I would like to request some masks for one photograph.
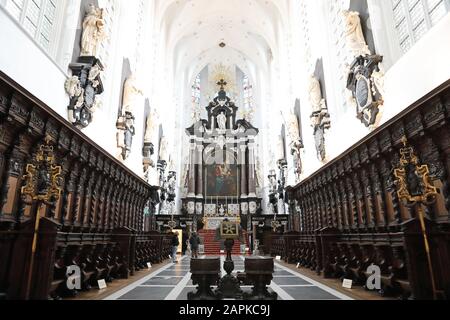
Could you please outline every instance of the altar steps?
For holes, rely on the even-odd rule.
[[[202,240],[202,244],[204,244],[205,251],[205,255],[220,255],[222,250],[225,248],[221,248],[221,241],[215,241],[216,234],[216,230],[199,230],[199,235]],[[241,255],[241,245],[240,241],[235,241],[232,252],[232,255]],[[245,243],[246,247],[248,246],[246,233],[244,232]],[[226,253],[221,253],[224,254]]]

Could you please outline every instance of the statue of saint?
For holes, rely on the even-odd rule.
[[[217,120],[219,127],[220,130],[226,130],[226,124],[227,118],[224,111],[217,116]]]
[[[168,142],[166,138],[167,137],[162,137],[160,144],[159,155],[160,160],[167,161],[168,158],[167,155]]]
[[[139,89],[137,85],[136,78],[134,74],[131,75],[131,76],[126,79],[124,86],[123,101],[122,108],[122,112],[127,113],[125,112],[133,113],[133,110],[135,106],[138,95],[142,95],[143,94],[142,90]]]
[[[291,112],[288,117],[287,121],[288,129],[288,133],[291,140],[291,141],[295,142],[299,140],[300,138],[300,133],[298,120],[297,116],[293,113]]]
[[[125,125],[124,137],[125,147],[125,154],[124,158],[126,159],[131,152],[133,137],[135,134],[135,130],[134,123],[135,119],[131,114],[127,114],[126,116]]]
[[[309,101],[310,101],[313,112],[314,113],[321,113],[325,102],[322,96],[321,88],[319,80],[313,75],[311,75],[309,79],[308,89],[309,91]]]
[[[157,125],[158,119],[159,118],[157,113],[156,110],[153,110],[151,114],[147,117],[145,134],[144,138],[144,142],[149,143],[151,143],[153,140],[153,136]]]
[[[361,24],[361,20],[358,12],[352,11],[344,11],[343,15],[345,22],[345,32],[347,41],[347,45],[354,57],[370,55],[371,53],[364,37],[362,28]]]
[[[281,135],[278,137],[277,146],[277,154],[278,160],[283,159],[285,159],[285,148],[283,139]]]
[[[83,22],[83,30],[81,42],[81,56],[96,56],[97,54],[99,44],[106,38],[106,34],[104,29],[105,23],[104,16],[103,18],[104,13],[103,9],[97,8],[92,4],[89,7],[89,8],[85,18]]]

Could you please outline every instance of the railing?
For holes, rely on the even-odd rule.
[[[167,236],[155,233],[144,233],[144,208],[150,199],[154,204],[158,201],[157,188],[149,185],[108,153],[0,71],[0,285],[0,293],[11,299],[45,299],[51,294],[55,297],[70,295],[77,292],[68,292],[62,285],[67,278],[66,271],[71,265],[80,267],[82,271],[83,290],[87,290],[100,279],[111,280],[118,277],[126,277],[150,262],[159,262],[168,257]],[[54,147],[55,163],[62,168],[60,183],[61,195],[57,201],[31,201],[22,195],[21,190],[24,184],[24,175],[27,164],[31,163],[40,145],[44,144],[44,140]],[[41,218],[36,239],[34,239],[37,216]],[[36,245],[36,252],[32,253],[32,245]]]
[[[293,212],[297,211],[294,221],[298,227],[298,235],[286,235],[284,239],[286,251],[283,256],[286,260],[313,269],[327,277],[349,278],[360,284],[364,284],[368,276],[367,269],[372,264],[379,266],[381,270],[382,287],[378,292],[405,297],[426,298],[433,297],[429,267],[424,256],[424,245],[416,209],[407,207],[399,200],[393,169],[399,166],[399,151],[402,145],[402,139],[406,137],[420,158],[421,162],[429,166],[432,183],[439,191],[435,204],[427,207],[427,230],[431,240],[431,254],[435,278],[438,285],[439,296],[450,298],[450,243],[449,239],[450,213],[450,130],[449,126],[450,108],[450,82],[447,82],[372,133],[349,150],[298,185],[287,190]]]

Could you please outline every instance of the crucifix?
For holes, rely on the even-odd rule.
[[[224,90],[225,86],[227,86],[227,82],[223,79],[222,79],[216,84],[222,88],[219,89]]]

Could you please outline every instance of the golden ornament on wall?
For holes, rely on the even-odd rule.
[[[398,197],[407,207],[415,208],[416,216],[419,221],[423,239],[424,247],[427,259],[428,268],[434,300],[438,299],[438,292],[435,279],[430,240],[428,233],[425,215],[424,207],[433,204],[436,200],[438,192],[437,188],[432,185],[430,181],[428,165],[421,165],[418,158],[415,153],[413,148],[409,145],[406,137],[402,138],[403,147],[400,151],[400,160],[399,167],[394,170],[394,174],[397,179],[396,182],[398,190]]]
[[[33,161],[26,166],[26,174],[24,175],[25,185],[21,190],[22,195],[29,197],[35,201],[57,201],[60,197],[61,193],[60,182],[60,177],[62,169],[61,166],[55,165],[55,158],[53,146],[50,145],[50,139],[46,137],[45,144],[41,145]]]
[[[434,201],[437,194],[437,189],[431,184],[429,174],[429,169],[428,165],[421,165],[418,158],[414,152],[413,148],[409,146],[406,138],[403,138],[402,141],[404,146],[400,151],[400,155],[401,155],[399,168],[394,170],[394,174],[397,179],[398,195],[400,199],[409,205],[413,205],[417,203],[431,204]]]

